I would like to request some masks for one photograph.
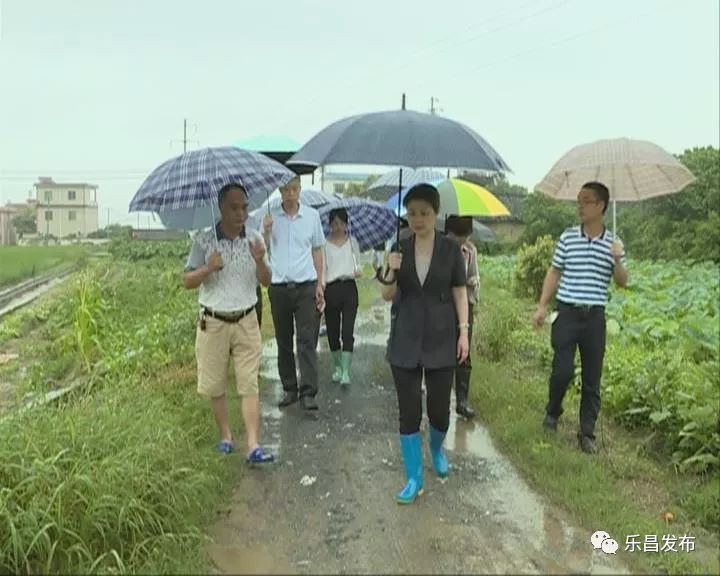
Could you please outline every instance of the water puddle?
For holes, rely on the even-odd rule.
[[[210,545],[209,550],[216,567],[220,572],[227,574],[290,574],[292,569],[289,564],[278,555],[263,547],[256,545],[249,547],[226,546]]]

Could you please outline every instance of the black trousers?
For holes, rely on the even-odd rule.
[[[574,376],[574,365],[575,351],[579,348],[581,361],[582,379],[580,414],[580,427],[583,435],[594,438],[594,431],[601,404],[600,386],[606,342],[606,327],[604,307],[584,308],[558,303],[558,316],[552,325],[551,338],[554,355],[549,385],[549,400],[545,411],[551,417],[558,418],[563,412],[562,403],[569,384]]]
[[[472,370],[472,364],[471,360],[472,354],[472,339],[474,320],[474,308],[473,304],[469,303],[468,324],[469,322],[468,335],[469,351],[468,356],[465,362],[458,365],[455,371],[455,392],[457,405],[463,405],[467,402],[469,391],[469,387]]]
[[[273,322],[278,350],[278,372],[285,392],[297,393],[301,396],[316,396],[318,389],[317,347],[318,340],[320,315],[317,310],[315,300],[315,281],[306,284],[270,285],[269,293]],[[298,384],[293,342],[296,326],[297,328],[297,351],[300,373],[300,387]]]
[[[422,417],[422,393],[421,388],[423,368],[407,369],[395,366],[391,366],[394,381],[398,400],[400,433],[404,435],[419,432]],[[449,427],[450,403],[454,368],[424,370],[425,378],[427,413],[430,424],[438,430],[446,433]]]
[[[327,285],[325,291],[325,319],[329,347],[331,351],[343,350],[349,352],[354,351],[354,331],[359,299],[357,285],[354,280],[338,280]],[[340,339],[342,335],[342,344]]]

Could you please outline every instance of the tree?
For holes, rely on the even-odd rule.
[[[21,237],[26,234],[35,234],[37,231],[37,214],[35,210],[29,207],[24,209],[12,218],[12,222],[17,234]]]
[[[712,147],[696,148],[684,151],[678,158],[698,178],[695,182],[679,193],[643,201],[618,211],[618,233],[634,257],[667,260],[677,259],[698,261],[709,260],[720,262],[720,235],[717,224],[720,217],[720,150]]]

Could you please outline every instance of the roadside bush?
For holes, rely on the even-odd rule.
[[[513,292],[516,296],[532,298],[537,301],[541,295],[544,278],[551,263],[556,242],[549,236],[543,236],[531,245],[525,245],[519,250],[513,278]]]

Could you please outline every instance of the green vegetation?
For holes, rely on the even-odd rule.
[[[631,286],[626,290],[613,290],[608,312],[608,342],[603,379],[603,405],[598,431],[601,453],[591,458],[578,450],[576,436],[579,397],[579,359],[576,366],[576,380],[566,399],[566,412],[556,437],[544,435],[541,429],[552,355],[548,328],[537,334],[530,326],[536,300],[516,296],[518,278],[523,278],[519,259],[507,257],[481,258],[482,295],[472,395],[481,418],[487,422],[493,435],[530,482],[589,527],[602,526],[623,544],[628,534],[697,534],[695,553],[635,554],[620,551],[639,570],[662,569],[672,573],[717,573],[717,551],[720,511],[720,480],[717,457],[720,447],[718,408],[720,401],[720,367],[718,363],[718,304],[720,281],[714,266],[630,262]],[[667,511],[673,515],[672,524],[661,518]]]
[[[68,246],[0,246],[0,260],[3,264],[0,268],[0,287],[8,286],[50,271],[77,263],[84,259],[92,249],[86,246],[70,245]]]
[[[58,402],[0,419],[0,573],[204,572],[207,567],[203,529],[243,469],[236,456],[222,457],[214,452],[215,430],[205,402],[195,394],[194,331],[196,294],[184,290],[180,284],[181,259],[163,256],[131,262],[118,258],[110,262],[90,264],[59,296],[14,315],[12,321],[0,323],[0,342],[23,353],[17,362],[3,366],[1,377],[18,381],[18,399],[75,382],[77,388]],[[237,399],[231,392],[233,413],[238,413]],[[156,250],[164,252],[167,247],[164,243]]]

